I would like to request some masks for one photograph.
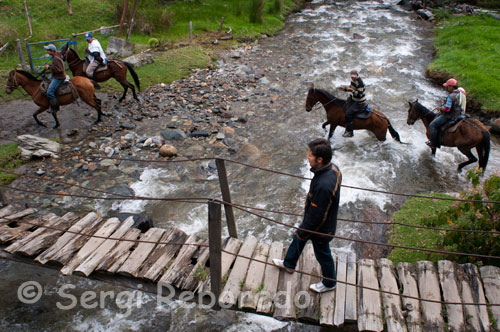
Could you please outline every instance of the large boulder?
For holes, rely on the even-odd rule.
[[[29,160],[33,158],[38,158],[47,157],[58,158],[61,151],[61,145],[57,142],[44,138],[36,136],[30,135],[21,135],[17,137],[19,146],[18,146],[21,151],[21,160]]]

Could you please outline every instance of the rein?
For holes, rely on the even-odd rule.
[[[73,60],[72,61],[68,61],[68,53],[70,50],[70,48],[69,45],[63,55],[63,60],[67,62],[69,66],[74,65],[81,61],[82,60],[78,57],[77,57]]]

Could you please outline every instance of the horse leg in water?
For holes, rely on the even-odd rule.
[[[461,146],[456,147],[465,155],[469,158],[468,160],[462,163],[460,163],[457,169],[458,172],[461,172],[461,170],[464,166],[468,165],[477,161],[478,159],[474,156],[469,147]]]
[[[322,124],[322,128],[326,130],[326,126],[330,123],[327,121],[326,121]]]
[[[33,115],[34,118],[37,124],[44,127],[48,127],[45,124],[38,119],[38,114],[39,114],[47,110],[48,108],[48,106],[40,106],[40,107]]]

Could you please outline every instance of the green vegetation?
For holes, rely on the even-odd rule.
[[[208,275],[207,271],[204,266],[199,265],[198,266],[195,272],[194,271],[194,276],[197,281],[203,281],[207,279]]]
[[[0,184],[8,184],[15,180],[17,177],[16,175],[4,173],[2,170],[7,170],[12,171],[16,167],[23,163],[19,158],[20,152],[17,143],[10,143],[1,145],[0,146]]]
[[[139,2],[135,20],[135,26],[130,40],[135,43],[137,52],[153,47],[155,63],[136,68],[141,81],[141,89],[161,82],[168,83],[187,76],[193,68],[204,68],[215,62],[217,49],[234,47],[238,41],[246,41],[254,39],[263,34],[274,34],[283,27],[284,16],[301,5],[304,0],[213,0],[179,1],[152,0]],[[72,0],[73,16],[68,16],[66,2],[58,0],[28,1],[34,36],[28,41],[33,42],[66,38],[71,38],[71,34],[97,29],[102,26],[118,25],[122,12],[123,0]],[[24,40],[29,34],[22,0],[2,0],[0,4],[0,47],[9,40],[10,46],[0,57],[0,81],[4,84],[9,71],[16,67],[19,61],[15,48],[15,39]],[[234,40],[220,42],[217,46],[211,43],[222,34],[225,36],[230,27]],[[111,80],[103,85],[106,91],[123,90],[115,81]],[[27,98],[18,90],[11,95],[2,94],[0,100]],[[79,54],[83,56],[86,43],[82,35],[77,38]],[[95,32],[96,37],[106,50],[109,37]],[[189,42],[189,21],[193,23],[193,42]],[[222,16],[224,19],[223,30],[219,35],[218,31]],[[257,17],[256,23],[251,23],[251,17]],[[132,7],[132,1],[129,6],[129,15]],[[127,34],[125,30],[121,38]],[[260,5],[254,7],[254,2]]]
[[[452,201],[446,200],[433,200],[422,198],[412,198],[404,203],[403,207],[394,214],[392,220],[394,222],[411,225],[420,226],[426,226],[425,219],[430,217],[447,208],[452,204]],[[431,249],[437,249],[436,244],[442,236],[442,232],[432,230],[396,225],[394,225],[389,242],[391,244]],[[427,252],[394,248],[388,257],[391,260],[396,264],[400,262],[409,262],[413,263],[422,260],[427,260],[436,261],[443,258],[444,256]],[[436,193],[429,195],[442,198],[450,198],[451,196]],[[443,225],[439,228],[448,228],[448,225]]]
[[[441,20],[436,28],[435,47],[437,51],[435,59],[429,67],[430,70],[443,71],[448,73],[457,78],[460,85],[467,89],[468,99],[472,98],[482,104],[483,109],[489,111],[500,111],[500,68],[498,64],[500,56],[500,21],[495,19],[488,15],[474,16],[450,16],[441,10],[435,16]]]

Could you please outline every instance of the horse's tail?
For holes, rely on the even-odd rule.
[[[393,138],[394,139],[400,143],[402,143],[400,139],[400,135],[399,134],[393,127],[388,118],[386,118],[388,125],[388,129],[390,133]]]
[[[131,74],[131,76],[132,76],[136,86],[137,86],[138,91],[140,91],[140,84],[139,79],[137,74],[133,68],[133,65],[127,62],[124,62]]]
[[[482,129],[482,133],[483,137],[481,142],[478,148],[479,166],[483,169],[483,173],[486,169],[486,167],[488,162],[490,150],[490,135],[488,131]]]

